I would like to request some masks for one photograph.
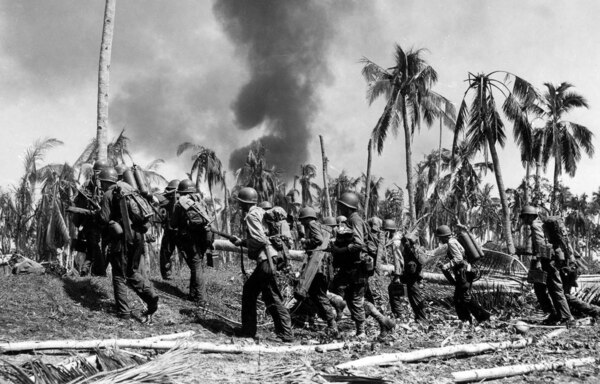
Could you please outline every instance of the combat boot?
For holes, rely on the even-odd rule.
[[[395,322],[391,319],[381,313],[373,304],[369,302],[365,302],[365,312],[367,316],[370,315],[377,321],[380,327],[380,333],[379,337],[383,337],[387,336],[390,332],[394,330],[395,326]]]
[[[346,307],[346,303],[342,297],[338,295],[332,293],[328,293],[328,295],[330,302],[334,308],[336,312],[336,320],[337,322],[341,321],[341,320],[343,316],[343,312]]]
[[[336,320],[330,320],[327,325],[326,333],[330,335],[331,337],[336,338],[339,336],[339,331],[338,326]]]
[[[366,338],[366,334],[365,329],[364,322],[356,322],[356,338],[360,339],[364,339]]]

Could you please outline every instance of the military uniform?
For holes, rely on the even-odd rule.
[[[188,198],[193,200],[197,204],[203,205],[204,203],[199,193],[192,193],[181,196],[175,205],[173,215],[171,221],[171,227],[177,231],[177,244],[184,255],[187,264],[190,269],[190,299],[202,305],[206,304],[206,281],[204,275],[204,265],[203,258],[205,253],[211,246],[210,232],[206,228],[195,227],[188,222],[188,214],[182,203],[182,199]]]
[[[80,231],[80,235],[86,242],[85,259],[82,264],[80,274],[83,276],[91,274],[98,276],[106,276],[106,271],[107,263],[104,252],[102,248],[102,230],[96,216],[84,216],[76,214],[75,224],[82,227]],[[75,199],[74,203],[76,207],[93,210],[97,208],[89,201],[91,200],[100,203],[102,194],[100,188],[95,184],[96,175],[84,186],[84,190],[79,192]]]
[[[531,225],[532,247],[533,254],[540,259],[539,263],[542,266],[532,265],[535,269],[539,267],[546,273],[546,284],[538,283],[534,283],[534,292],[543,311],[550,314],[549,320],[571,320],[572,316],[565,295],[559,270],[556,265],[556,260],[552,259],[549,254],[549,246],[546,241],[542,221],[536,218]]]
[[[170,195],[166,195],[163,205],[161,203],[161,209],[164,209],[165,215],[163,223],[163,236],[161,240],[160,253],[160,271],[163,279],[170,279],[172,274],[172,260],[173,254],[176,250],[177,246],[177,231],[172,227],[171,222],[175,208],[176,196],[174,190]]]
[[[114,235],[108,238],[108,252],[110,263],[112,267],[113,284],[117,314],[125,317],[130,315],[130,308],[128,303],[126,286],[129,285],[134,291],[147,305],[150,314],[157,310],[158,297],[149,281],[140,272],[140,264],[144,249],[144,237],[139,228],[132,228],[132,239],[127,243],[124,233],[118,236]],[[116,189],[114,185],[104,193],[99,214],[99,221],[107,227],[110,221],[115,221],[123,227],[123,221],[121,213],[119,197],[116,193]]]
[[[381,222],[379,218],[372,226],[370,230],[371,233],[367,241],[367,252],[373,259],[374,270],[373,275],[374,276],[368,277],[365,290],[365,299],[369,302],[373,304],[378,308],[384,308],[385,302],[383,295],[383,289],[381,283],[381,274],[377,268],[377,263],[382,262],[385,245],[385,233],[380,230]]]
[[[472,315],[479,322],[486,321],[490,319],[490,314],[481,307],[477,301],[473,298],[471,293],[472,283],[470,276],[470,272],[471,266],[465,258],[465,250],[455,237],[450,237],[447,246],[447,256],[448,262],[442,266],[442,270],[449,271],[453,274],[455,284],[454,303],[457,315],[461,321],[472,321]]]
[[[266,306],[268,311],[273,319],[276,334],[284,340],[289,341],[293,339],[290,314],[283,304],[283,299],[275,278],[275,272],[270,265],[267,254],[272,258],[278,255],[268,239],[266,224],[264,220],[265,211],[257,206],[252,206],[246,215],[244,221],[247,238],[243,243],[248,247],[248,257],[257,261],[256,267],[243,286],[242,299],[242,322],[241,335],[255,338],[257,330],[257,304],[258,296],[262,293],[262,299]]]
[[[343,297],[350,311],[352,320],[357,324],[357,331],[362,328],[365,320],[364,299],[367,277],[362,268],[362,260],[366,256],[365,235],[369,228],[355,210],[348,218],[346,224],[353,232],[352,240],[348,245],[340,247],[334,246],[333,250],[334,266],[339,268],[332,282],[331,291],[335,294]]]

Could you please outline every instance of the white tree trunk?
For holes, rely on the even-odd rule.
[[[116,0],[106,0],[102,37],[99,62],[98,81],[97,119],[97,141],[98,147],[97,160],[107,161],[107,140],[108,118],[109,79],[113,37]]]

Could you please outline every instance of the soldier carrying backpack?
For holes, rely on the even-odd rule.
[[[179,184],[177,188],[177,192],[180,196],[175,206],[171,222],[171,227],[178,232],[178,244],[190,269],[191,274],[190,279],[190,299],[203,307],[206,303],[206,282],[204,276],[204,267],[203,258],[205,254],[212,246],[212,235],[209,229],[211,221],[206,206],[192,181],[188,179],[184,179]]]

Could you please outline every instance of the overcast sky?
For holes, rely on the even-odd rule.
[[[570,114],[569,118],[595,131],[594,145],[600,151],[598,129],[600,97],[600,32],[597,20],[600,4],[596,1],[391,1],[366,1],[274,2],[278,5],[227,0],[207,1],[117,0],[110,84],[110,138],[125,127],[136,161],[143,164],[160,157],[168,161],[162,170],[167,178],[182,177],[190,164],[189,156],[175,157],[177,145],[187,140],[213,148],[228,167],[232,153],[266,134],[272,142],[271,154],[284,169],[305,161],[321,166],[318,135],[323,134],[331,166],[330,175],[335,176],[344,169],[356,177],[366,168],[366,142],[383,108],[383,102],[367,105],[359,60],[363,55],[386,67],[392,66],[394,42],[404,47],[427,48],[426,59],[440,73],[436,90],[458,104],[464,94],[466,73],[505,70],[521,75],[540,89],[544,82],[571,82],[588,100],[591,108]],[[22,171],[22,157],[27,147],[40,137],[55,137],[66,144],[49,152],[47,162],[73,162],[95,134],[98,57],[104,6],[104,0],[31,0],[27,2],[0,0],[0,123],[3,145],[0,155],[0,186],[15,183]],[[383,155],[374,157],[373,173],[391,183],[405,184],[405,172],[403,135],[388,138]],[[577,193],[597,191],[600,182],[597,159],[583,158],[575,178],[563,180]],[[507,187],[517,186],[524,173],[512,140],[500,154]],[[438,126],[423,129],[414,139],[415,163],[437,146]],[[451,131],[444,131],[443,145],[451,146]],[[288,175],[299,171],[287,168]]]

